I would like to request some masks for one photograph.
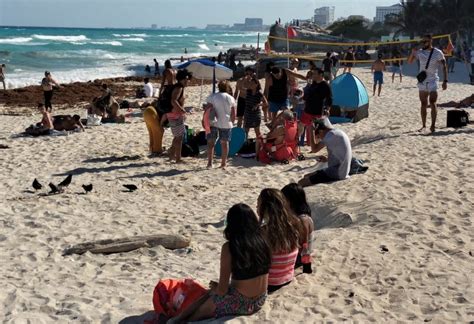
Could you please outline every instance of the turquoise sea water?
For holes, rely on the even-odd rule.
[[[164,59],[203,55],[216,55],[220,51],[225,52],[228,48],[239,46],[243,44],[257,46],[257,33],[251,32],[222,32],[202,30],[156,30],[134,29],[94,29],[50,28],[0,27],[0,63],[7,64],[7,87],[12,88],[39,83],[45,70],[51,71],[54,76],[60,83],[92,80],[98,78],[143,74],[144,67],[147,63],[153,68],[153,58],[157,59],[162,67]],[[183,54],[186,47],[188,54]]]

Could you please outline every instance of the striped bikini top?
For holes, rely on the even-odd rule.
[[[271,266],[269,271],[268,284],[270,286],[277,286],[285,284],[291,281],[294,277],[294,269],[296,260],[299,250],[297,248],[292,251],[288,253],[273,253],[272,256]]]

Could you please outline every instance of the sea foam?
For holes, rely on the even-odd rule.
[[[33,38],[42,40],[46,40],[62,42],[78,42],[90,40],[85,36],[83,35],[73,36],[66,36],[46,35],[38,35],[34,34],[36,35],[32,35]]]

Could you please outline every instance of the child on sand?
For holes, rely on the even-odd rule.
[[[299,247],[299,243],[301,235],[301,224],[298,218],[294,215],[281,191],[276,189],[263,189],[258,198],[257,205],[257,210],[263,230],[272,252],[272,263],[269,271],[268,284],[268,292],[271,293],[290,283],[294,277],[294,270]]]
[[[268,274],[271,262],[271,253],[270,248],[264,237],[262,229],[255,214],[249,206],[244,204],[236,204],[228,211],[224,233],[227,242],[222,245],[220,263],[220,275],[219,282],[211,282],[209,291],[177,317],[172,319],[167,323],[180,323],[201,320],[214,317],[218,318],[231,315],[248,315],[258,312],[264,304],[267,297]]]

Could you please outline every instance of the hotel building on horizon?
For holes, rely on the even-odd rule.
[[[321,7],[314,10],[314,18],[313,16],[314,23],[322,27],[326,27],[333,23],[334,21],[335,12],[335,8],[334,6],[328,7],[330,6],[324,6],[326,7]]]

